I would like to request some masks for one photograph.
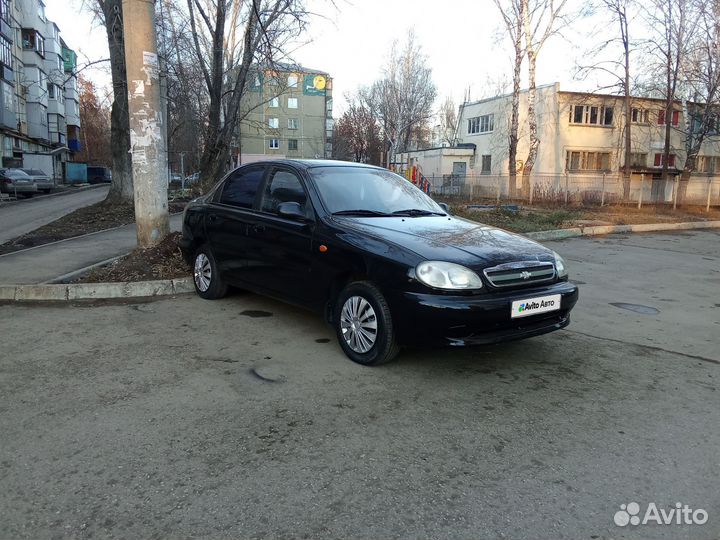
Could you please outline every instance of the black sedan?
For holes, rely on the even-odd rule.
[[[390,361],[403,345],[418,344],[472,345],[494,343],[540,335],[568,326],[570,312],[578,298],[578,287],[568,282],[566,264],[555,252],[521,236],[449,215],[445,206],[441,206],[402,177],[381,168],[352,163],[317,160],[281,160],[246,165],[232,171],[206,195],[190,203],[185,210],[181,246],[188,261],[193,265],[195,289],[202,298],[215,299],[225,295],[230,284],[321,312],[335,328],[340,345],[349,358],[366,366]]]

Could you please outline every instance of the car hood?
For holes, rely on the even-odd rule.
[[[469,267],[484,268],[508,262],[535,260],[542,261],[554,261],[553,251],[521,235],[452,216],[424,216],[422,217],[334,217],[336,222],[355,230],[409,249],[426,260],[440,260],[458,263]]]

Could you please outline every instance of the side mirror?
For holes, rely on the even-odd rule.
[[[438,204],[444,212],[446,212],[449,216],[450,214],[450,210],[448,204],[447,204],[443,202],[438,203]]]
[[[278,215],[285,218],[290,219],[297,221],[306,221],[306,214],[302,209],[299,203],[291,201],[285,202],[279,204],[277,208]]]

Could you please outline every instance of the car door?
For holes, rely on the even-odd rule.
[[[272,166],[269,171],[259,201],[259,211],[253,216],[248,231],[248,266],[244,271],[246,277],[255,287],[275,296],[300,304],[312,306],[318,302],[320,286],[313,281],[312,261],[313,233],[315,229],[315,215],[300,174],[284,166]],[[305,212],[306,220],[301,221],[280,216],[277,207],[284,202],[297,202]]]
[[[243,278],[243,269],[247,262],[247,230],[253,214],[253,208],[267,167],[262,164],[245,166],[232,172],[217,191],[213,202],[209,204],[205,218],[205,231],[222,278],[230,283],[241,283]]]

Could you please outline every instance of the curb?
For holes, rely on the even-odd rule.
[[[697,222],[641,224],[597,226],[590,226],[567,229],[561,229],[526,233],[525,236],[533,240],[540,241],[560,240],[577,237],[603,235],[617,233],[668,231],[703,229],[713,229],[720,228],[720,221],[699,221]]]
[[[15,301],[19,302],[32,301],[68,301],[96,299],[116,299],[142,297],[168,296],[194,292],[194,285],[191,277],[177,279],[133,282],[88,283],[58,284],[0,285],[0,301]]]

